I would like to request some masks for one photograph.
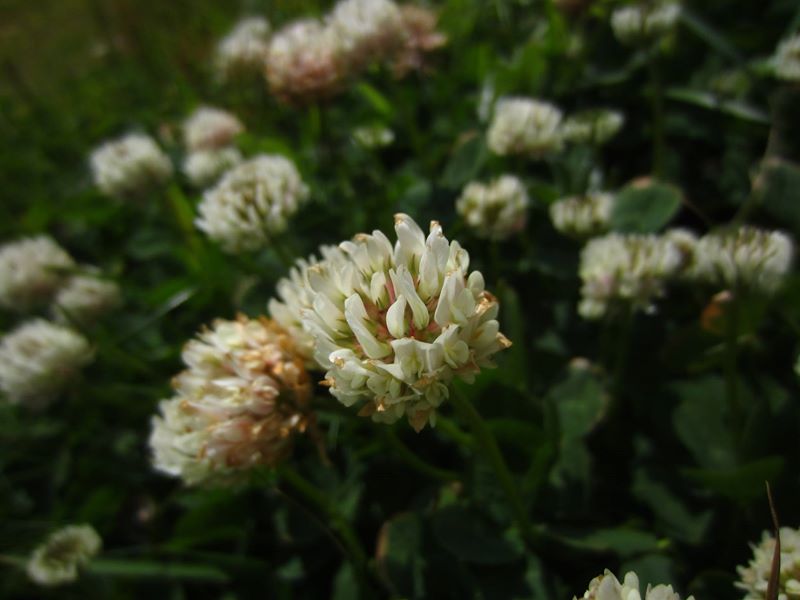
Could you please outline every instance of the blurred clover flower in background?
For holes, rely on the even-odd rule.
[[[164,183],[172,176],[173,168],[169,158],[158,146],[152,138],[144,134],[132,133],[104,143],[91,153],[90,164],[95,184],[102,193],[112,198],[125,199],[139,196]]]
[[[583,143],[597,145],[605,144],[621,130],[625,122],[624,115],[618,111],[606,109],[592,109],[577,113],[568,117],[563,123],[563,136],[566,141],[572,143]]]
[[[0,306],[9,310],[24,311],[48,303],[68,276],[65,271],[73,268],[75,263],[71,256],[47,235],[37,235],[16,240],[0,246]]]
[[[226,111],[217,108],[206,106],[201,106],[192,113],[183,123],[184,144],[190,152],[223,148],[232,144],[236,136],[244,131],[244,126],[236,116]]]
[[[615,576],[607,569],[604,574],[592,580],[587,591],[580,598],[588,600],[680,600],[680,595],[674,591],[671,585],[657,585],[654,587],[649,584],[643,597],[641,593],[639,578],[635,572],[626,573],[623,582],[619,582]],[[685,600],[694,600],[694,596],[690,596]],[[576,596],[572,600],[579,600]]]
[[[540,159],[548,154],[560,151],[564,143],[562,124],[563,114],[561,110],[552,104],[538,100],[517,97],[501,99],[496,103],[494,115],[487,133],[487,144],[491,151],[501,156],[518,154]]]
[[[290,335],[276,323],[265,318],[255,319],[240,316],[233,321],[219,319],[184,346],[182,357],[187,368],[173,379],[174,397],[160,403],[160,415],[153,418],[150,441],[153,463],[157,470],[180,478],[188,485],[218,481],[228,481],[237,474],[259,465],[275,466],[290,452],[294,433],[304,432],[309,423],[308,404],[311,392],[310,379]]]
[[[456,211],[465,221],[470,228],[474,229],[479,237],[497,240],[505,239],[523,230],[526,223],[526,212],[530,202],[523,182],[513,175],[502,175],[489,183],[471,182],[464,189],[456,202]]]
[[[121,293],[118,285],[114,282],[103,278],[95,269],[83,267],[83,273],[72,275],[57,293],[52,305],[51,310],[56,321],[67,324],[74,322],[83,326],[88,326],[96,319],[106,314],[120,305],[121,301]]]
[[[268,21],[262,17],[250,17],[240,20],[229,33],[218,42],[214,59],[214,69],[219,79],[225,80],[249,73],[260,73],[263,68],[268,49],[271,29]]]
[[[561,199],[550,205],[549,210],[550,217],[554,227],[560,232],[568,236],[579,239],[583,239],[608,232],[610,226],[610,222],[615,196],[610,192],[589,192],[582,196],[577,196]]]
[[[800,34],[796,34],[780,42],[771,61],[775,75],[779,78],[788,81],[800,81]]]
[[[102,540],[93,527],[89,525],[71,525],[62,528],[52,533],[45,542],[34,550],[27,563],[27,574],[33,582],[43,586],[56,586],[72,582],[78,579],[79,568],[85,567],[100,550],[102,545]]]
[[[631,45],[653,40],[669,32],[675,27],[680,16],[681,8],[680,3],[668,1],[661,1],[651,5],[641,4],[620,7],[612,12],[611,23],[614,34],[621,43]]]

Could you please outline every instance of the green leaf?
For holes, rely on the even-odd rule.
[[[784,469],[785,461],[784,457],[774,456],[745,464],[741,466],[715,470],[705,469],[686,469],[682,471],[688,478],[710,490],[720,494],[743,505],[763,497],[764,491],[764,481],[774,481],[780,476]]]
[[[435,513],[433,517],[433,531],[438,542],[447,550],[461,560],[472,563],[489,565],[513,562],[521,557],[521,548],[504,537],[491,525],[477,514],[461,506],[451,505]]]
[[[424,579],[424,573],[425,563],[422,552],[422,541],[423,537],[421,520],[415,513],[404,513],[397,516],[384,524],[380,534],[377,555],[378,568],[381,575],[390,587],[396,596],[421,598],[425,596]]]
[[[800,168],[791,162],[779,159],[768,159],[763,165],[755,185],[755,190],[764,208],[783,225],[787,226],[796,232],[800,232]]]
[[[367,102],[373,109],[381,115],[387,118],[391,118],[393,111],[392,103],[380,92],[377,89],[365,82],[361,82],[356,85],[356,90]]]
[[[656,232],[668,223],[676,214],[681,207],[682,195],[679,189],[671,185],[657,182],[630,185],[623,189],[616,197],[611,217],[612,229],[619,232],[634,233],[647,233]]]
[[[475,135],[455,149],[445,169],[441,179],[441,185],[451,189],[458,189],[477,176],[488,156],[483,136]]]

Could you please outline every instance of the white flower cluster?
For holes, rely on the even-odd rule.
[[[740,581],[736,583],[736,587],[746,592],[745,600],[767,600],[766,594],[772,567],[772,560],[775,547],[775,537],[771,533],[764,531],[761,542],[757,545],[751,545],[753,552],[753,557],[748,565],[737,567]],[[783,527],[780,530],[781,547],[780,558],[780,571],[778,596],[779,600],[790,600],[800,597],[800,530]]]
[[[71,256],[49,237],[44,234],[11,242],[0,247],[0,307],[16,310],[27,310],[36,306],[49,302],[53,295],[63,283],[66,276],[64,271],[74,267],[75,263]]]
[[[121,295],[119,287],[115,282],[103,278],[92,269],[86,269],[85,273],[73,275],[57,293],[52,306],[52,312],[56,321],[63,323],[75,322],[85,326],[89,324],[95,319],[115,309],[121,302]]]
[[[308,198],[309,192],[294,164],[284,157],[275,155],[259,155],[229,170],[216,185],[206,192],[198,208],[199,214],[195,225],[229,252],[238,252],[255,250],[267,246],[271,237],[285,230],[289,219]]]
[[[563,126],[563,135],[565,140],[572,143],[584,143],[596,145],[604,144],[616,135],[621,129],[625,123],[624,115],[618,111],[607,109],[594,109],[575,114],[566,119]]]
[[[666,281],[680,275],[691,259],[691,248],[686,246],[691,236],[682,231],[677,237],[668,233],[663,236],[613,233],[590,240],[582,250],[579,271],[579,275],[583,283],[581,291],[582,297],[578,310],[585,319],[596,319],[602,317],[614,300],[628,302],[634,309],[653,310],[653,302],[664,294]]]
[[[373,126],[361,126],[354,129],[352,135],[355,142],[360,146],[367,149],[371,149],[385,147],[392,144],[395,138],[394,132],[385,126],[375,125]]]
[[[339,42],[342,50],[350,59],[351,69],[361,69],[364,63],[382,60],[391,56],[402,43],[404,35],[402,16],[398,6],[391,0],[339,0],[327,18],[328,25]]]
[[[667,33],[674,28],[680,16],[681,8],[679,3],[666,0],[651,6],[641,4],[621,7],[612,12],[611,23],[614,34],[621,43],[628,44],[635,44],[645,41],[654,39]]]
[[[200,107],[191,114],[183,124],[184,142],[188,152],[183,165],[183,170],[192,184],[198,187],[204,187],[216,181],[221,174],[243,161],[241,154],[233,145],[235,137],[245,130],[241,121],[229,112],[211,107]]]
[[[435,421],[436,409],[449,395],[448,383],[457,376],[470,382],[483,367],[491,366],[491,355],[511,344],[499,331],[497,301],[485,288],[481,272],[468,272],[469,256],[456,241],[447,241],[439,224],[432,221],[428,238],[408,215],[399,214],[394,218],[397,241],[394,246],[381,231],[361,235],[326,251],[322,261],[301,262],[291,278],[278,286],[285,303],[271,302],[273,315],[296,326],[298,322],[314,339],[314,358],[327,372],[324,380],[337,400],[348,406],[364,400],[360,415],[391,424],[405,415],[416,431]]]
[[[310,380],[290,335],[275,322],[264,319],[250,319],[240,315],[235,321],[219,320],[185,345],[182,356],[187,368],[172,380],[176,396],[160,403],[161,415],[153,418],[150,442],[155,469],[182,479],[188,485],[227,479],[257,465],[275,466],[290,450],[293,434],[304,431],[308,420],[304,413],[311,393]]]
[[[102,545],[102,540],[93,527],[89,525],[71,525],[62,528],[51,534],[44,543],[34,550],[28,561],[26,570],[29,577],[34,583],[44,586],[55,586],[75,581],[78,577],[78,568],[85,567],[100,550]]]
[[[473,181],[465,187],[456,203],[456,209],[466,222],[480,237],[497,240],[505,239],[525,228],[526,220],[526,212],[529,202],[528,196],[524,185],[518,178],[511,175],[503,175],[488,184]]]
[[[779,78],[788,81],[800,81],[800,34],[796,34],[784,40],[779,44],[771,61],[774,73]]]
[[[0,389],[11,403],[21,403],[36,409],[47,405],[80,370],[92,360],[93,354],[90,344],[82,335],[66,327],[40,319],[34,319],[24,323],[0,339]]]
[[[90,163],[95,183],[102,193],[110,197],[122,199],[140,195],[155,186],[162,184],[172,176],[173,170],[169,157],[162,151],[151,137],[143,134],[132,133],[104,143],[93,151],[90,157]]]
[[[501,99],[497,104],[487,135],[487,146],[498,155],[522,154],[537,158],[560,151],[564,142],[562,127],[563,112],[549,102],[519,97]]]
[[[571,237],[582,239],[605,233],[609,230],[611,215],[614,204],[614,195],[609,192],[589,192],[583,196],[572,197],[561,199],[550,205],[549,212],[552,223],[557,230]]]
[[[658,585],[654,587],[648,585],[644,598],[641,594],[639,579],[635,572],[627,572],[621,584],[609,570],[605,570],[604,574],[593,579],[590,583],[589,588],[580,599],[587,600],[680,600],[680,595],[674,591],[671,585]],[[693,600],[693,595],[685,600]],[[579,600],[576,596],[572,600]]]
[[[745,225],[731,231],[713,232],[702,237],[697,244],[692,275],[699,280],[716,285],[735,286],[742,286],[768,294],[777,290],[783,282],[791,266],[794,251],[792,239],[786,234],[778,231],[771,231]]]
[[[401,45],[391,58],[391,65],[396,76],[401,77],[412,71],[423,71],[427,69],[426,55],[447,44],[447,37],[437,30],[438,17],[435,12],[426,7],[408,4],[403,4],[399,6],[404,34]]]
[[[262,17],[249,17],[238,22],[230,32],[217,45],[215,57],[215,71],[222,80],[250,72],[256,72],[260,73],[264,66],[269,45],[270,26],[267,20]]]

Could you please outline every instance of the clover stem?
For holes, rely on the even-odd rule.
[[[652,157],[652,167],[653,173],[656,178],[662,178],[664,174],[665,132],[664,96],[658,69],[656,51],[651,49],[648,55],[647,64],[651,87],[652,117],[653,136]]]
[[[415,454],[401,441],[393,429],[387,427],[382,429],[386,440],[389,445],[403,461],[407,465],[421,474],[430,478],[446,482],[455,481],[460,479],[459,473],[430,465]]]

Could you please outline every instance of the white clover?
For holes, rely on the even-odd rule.
[[[642,41],[654,39],[668,32],[674,28],[680,16],[681,8],[678,2],[663,1],[651,6],[639,4],[618,8],[612,13],[611,24],[615,35],[620,42],[626,44],[635,44]]]
[[[748,564],[736,567],[740,580],[735,583],[736,587],[746,592],[745,600],[767,600],[766,594],[772,567],[772,562],[775,545],[774,535],[765,531],[762,536],[761,542],[757,545],[751,544],[753,557]],[[781,545],[780,558],[780,568],[778,596],[779,600],[791,600],[800,597],[800,530],[782,526],[780,530]]]
[[[303,273],[287,286],[302,293],[296,305],[284,304],[285,311],[292,311],[314,340],[314,358],[327,372],[324,380],[333,395],[346,406],[363,403],[359,414],[377,421],[391,423],[404,416],[416,430],[435,423],[436,409],[449,395],[449,384],[455,376],[470,382],[482,368],[492,366],[491,356],[511,344],[499,331],[497,301],[485,288],[481,272],[468,272],[469,256],[457,241],[448,242],[438,223],[432,221],[428,238],[408,215],[399,214],[394,218],[398,241],[393,245],[383,233],[361,234],[326,253],[324,260],[307,265]]]
[[[332,29],[313,19],[305,19],[290,23],[275,34],[272,38],[267,56],[266,75],[271,92],[284,102],[295,103],[313,102],[331,96],[340,90],[344,81],[349,74],[349,70],[341,40]]]
[[[40,319],[34,319],[24,323],[0,339],[0,390],[12,404],[20,403],[35,408],[43,407],[55,398],[71,379],[92,360],[93,354],[90,344],[83,336],[69,328]]]
[[[578,310],[584,318],[595,319],[603,316],[612,302],[617,301],[625,302],[635,309],[650,311],[654,310],[654,301],[664,295],[666,281],[679,276],[691,259],[686,253],[685,247],[668,236],[611,233],[605,236],[590,240],[582,250],[579,271],[579,275],[583,283],[581,290],[582,298]]]
[[[218,180],[220,176],[242,162],[242,156],[239,150],[233,147],[196,151],[187,155],[183,164],[183,171],[191,184],[196,187],[202,188],[212,184]]]
[[[56,321],[63,323],[70,323],[74,322],[85,325],[115,309],[121,303],[121,296],[119,287],[115,282],[102,278],[91,269],[87,269],[86,273],[73,275],[59,291],[55,297],[52,308],[52,312]]]
[[[597,577],[590,582],[589,588],[580,598],[584,600],[681,600],[680,595],[674,591],[671,585],[660,585],[654,586],[648,585],[644,596],[641,595],[641,590],[638,575],[634,572],[628,572],[621,583],[607,568],[603,575]],[[695,600],[692,595],[685,600]],[[576,596],[572,600],[579,600]]]
[[[786,234],[779,231],[771,231],[745,225],[733,230],[725,230],[708,234],[702,237],[696,245],[695,258],[692,275],[700,280],[714,285],[741,286],[768,294],[775,292],[783,282],[792,265],[794,246],[791,238]]]
[[[610,223],[615,197],[612,193],[597,191],[599,192],[589,192],[582,196],[578,196],[561,199],[550,205],[549,212],[552,224],[557,230],[566,235],[580,239],[586,238],[607,232],[610,228]]]
[[[392,130],[384,126],[375,125],[373,126],[361,126],[353,129],[352,136],[355,142],[360,146],[367,149],[371,149],[385,147],[393,143],[395,136]]]
[[[195,152],[203,150],[213,150],[227,147],[232,144],[236,136],[244,131],[244,126],[236,116],[226,111],[214,107],[202,106],[197,109],[184,121],[183,126],[184,143],[189,152]]]
[[[187,368],[173,379],[174,397],[159,404],[160,415],[153,418],[149,443],[155,469],[179,478],[189,485],[230,479],[252,467],[260,465],[274,466],[289,453],[294,433],[303,431],[308,423],[307,406],[311,391],[310,380],[290,335],[276,323],[265,319],[250,319],[240,315],[235,321],[217,320],[184,347],[182,356]]]
[[[427,66],[426,55],[443,46],[447,43],[447,36],[437,30],[438,17],[435,12],[424,6],[412,4],[401,4],[399,7],[403,32],[400,47],[393,52],[389,59],[393,70],[396,76],[401,77],[411,71],[425,71]]]
[[[268,21],[262,17],[248,17],[238,22],[234,27],[217,45],[214,62],[216,73],[222,79],[227,79],[243,73],[262,71],[268,50],[271,30]]]
[[[775,74],[778,78],[788,81],[800,81],[800,34],[796,34],[780,42],[771,61],[772,67]]]
[[[619,132],[624,124],[624,115],[618,111],[603,109],[595,109],[581,112],[567,118],[563,125],[563,135],[565,140],[572,143],[584,143],[596,145],[601,145],[607,142]]]
[[[326,24],[339,41],[340,46],[352,68],[357,70],[370,63],[379,61],[394,53],[402,43],[405,31],[401,12],[396,4],[391,0],[339,0],[329,15]]]
[[[74,267],[74,259],[47,235],[38,235],[17,240],[0,246],[0,307],[23,311],[48,302],[66,278],[64,271]]]
[[[498,101],[487,135],[487,144],[491,151],[501,156],[519,154],[537,158],[561,150],[564,142],[562,127],[562,111],[550,103],[527,98],[506,98]]]
[[[502,175],[488,184],[473,182],[467,185],[456,202],[456,209],[466,222],[480,237],[498,240],[505,239],[525,228],[526,212],[529,202],[528,196],[523,183],[516,177],[509,175]]]
[[[26,570],[29,577],[34,583],[44,586],[56,586],[74,581],[78,578],[79,568],[85,567],[100,550],[102,545],[102,540],[93,527],[89,525],[70,525],[57,530],[48,537],[45,542],[34,550],[27,563]]]
[[[132,133],[117,139],[105,142],[93,151],[90,157],[90,164],[95,184],[102,193],[113,198],[126,198],[139,195],[167,181],[172,176],[173,170],[169,157],[162,151],[151,137],[143,134]]]
[[[289,219],[308,198],[309,192],[294,164],[286,158],[276,155],[258,155],[228,171],[213,188],[205,192],[203,199],[198,207],[199,214],[195,225],[229,252],[251,251],[267,246],[271,238],[285,230]]]

